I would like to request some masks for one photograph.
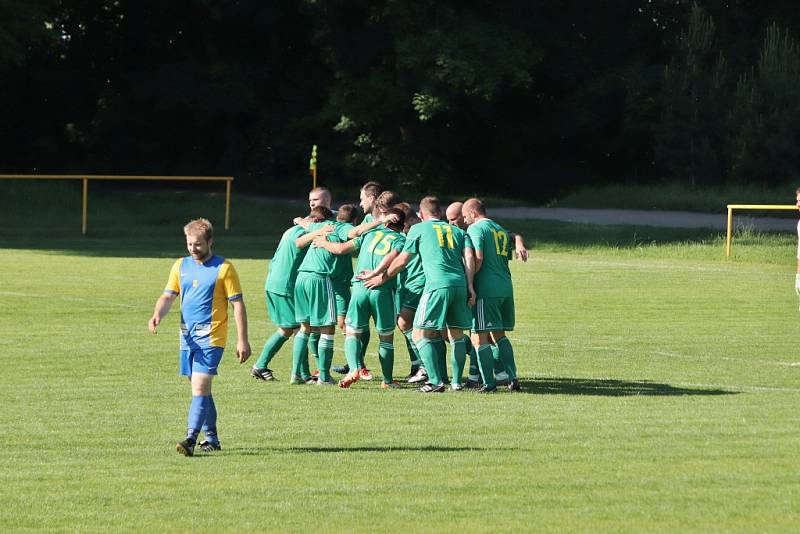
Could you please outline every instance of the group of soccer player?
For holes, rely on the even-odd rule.
[[[364,362],[370,338],[370,318],[379,337],[378,352],[383,388],[390,389],[401,385],[394,378],[394,331],[397,327],[405,339],[411,368],[406,380],[411,383],[424,382],[419,392],[432,393],[474,387],[484,394],[496,391],[498,379],[512,391],[520,390],[511,342],[504,334],[515,326],[513,289],[508,262],[514,254],[526,262],[528,254],[520,235],[512,235],[488,217],[484,204],[476,198],[451,204],[445,214],[436,196],[421,199],[418,214],[394,192],[382,190],[380,183],[368,182],[360,189],[360,206],[365,215],[361,224],[355,225],[355,206],[345,205],[333,214],[331,193],[325,187],[314,188],[309,195],[310,215],[296,218],[292,227],[285,231],[271,261],[265,285],[266,305],[270,319],[278,328],[266,343],[250,374],[255,378],[267,381],[276,378],[268,365],[293,334],[291,384],[332,385],[348,388],[358,381],[373,379]],[[332,367],[335,326],[344,332],[345,366]],[[451,378],[448,374],[445,339],[451,344]],[[317,370],[311,373],[309,355],[316,361]],[[346,375],[337,382],[331,376],[332,371]],[[352,255],[357,254],[355,272],[352,266]],[[469,371],[464,377],[468,355]],[[463,333],[472,330],[472,339]]]
[[[514,254],[526,262],[527,253],[521,236],[510,234],[487,216],[484,204],[476,198],[450,205],[445,215],[436,196],[421,199],[418,214],[392,191],[383,191],[379,183],[368,181],[360,190],[360,206],[366,217],[356,226],[357,208],[346,204],[334,215],[330,191],[319,186],[309,193],[310,213],[284,232],[270,264],[265,286],[267,311],[277,329],[267,341],[250,375],[265,382],[276,379],[268,364],[293,334],[291,384],[338,385],[342,389],[373,376],[364,364],[372,319],[379,338],[378,353],[384,389],[395,389],[393,336],[396,326],[404,336],[412,369],[406,380],[411,383],[425,382],[418,391],[429,394],[475,386],[481,393],[493,393],[500,380],[511,391],[520,391],[512,345],[504,333],[514,328],[514,298],[508,262]],[[210,389],[226,344],[229,301],[232,305],[238,334],[236,352],[240,364],[251,356],[246,312],[238,276],[231,262],[212,253],[213,227],[207,219],[195,219],[184,227],[188,255],[173,264],[166,288],[157,301],[147,327],[154,333],[175,300],[180,296],[180,373],[189,377],[192,393],[188,414],[186,437],[175,445],[178,452],[191,457],[197,444],[205,453],[222,449],[217,432],[217,411]],[[345,332],[344,350],[347,364],[332,368],[335,327]],[[450,378],[446,362],[445,339],[451,344]],[[338,383],[331,377],[331,370],[345,375]],[[308,354],[315,359],[317,370],[311,373]],[[463,377],[469,356],[468,377]],[[354,272],[352,256],[358,254]]]

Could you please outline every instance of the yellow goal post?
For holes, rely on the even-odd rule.
[[[18,174],[0,174],[0,179],[13,180],[82,180],[82,220],[81,233],[85,236],[88,226],[88,185],[90,180],[163,181],[191,181],[206,182],[211,181],[226,182],[225,218],[224,223],[225,231],[230,229],[230,206],[232,177],[228,176],[155,176],[133,175],[67,175],[45,174],[30,175]]]
[[[725,250],[726,254],[726,257],[730,257],[732,244],[733,216],[733,210],[782,210],[786,211],[791,210],[797,211],[799,209],[794,205],[771,205],[749,204],[727,204],[727,223],[726,246]]]

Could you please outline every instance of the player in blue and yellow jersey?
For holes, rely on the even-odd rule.
[[[510,246],[511,239],[507,231],[487,216],[484,204],[479,199],[471,198],[464,203],[462,211],[475,251],[475,284],[477,299],[473,312],[473,344],[477,346],[478,363],[484,383],[484,388],[495,389],[494,364],[490,342],[496,345],[500,360],[509,376],[508,388],[512,391],[519,391],[520,387],[516,372],[516,368],[512,345],[504,332],[514,330],[515,318],[513,287],[508,263],[512,253]]]
[[[247,335],[247,317],[238,275],[230,262],[212,253],[213,227],[207,219],[196,219],[188,223],[184,229],[189,256],[177,260],[172,267],[166,288],[157,302],[148,326],[152,333],[157,333],[157,328],[175,300],[180,296],[180,374],[190,377],[192,399],[189,409],[186,438],[176,445],[179,453],[192,457],[200,431],[204,433],[205,440],[199,445],[206,452],[221,449],[217,431],[217,413],[211,390],[212,380],[217,371],[227,339],[228,304],[232,304],[237,330],[237,358],[241,364],[252,354]]]
[[[395,323],[394,280],[370,290],[359,278],[353,278],[353,293],[346,317],[347,335],[345,342],[345,353],[351,372],[338,384],[345,389],[361,378],[358,368],[358,359],[361,343],[359,338],[372,317],[379,336],[379,359],[383,375],[382,388],[395,388],[399,385],[393,378],[394,353],[393,342],[393,334]],[[378,219],[384,224],[354,240],[343,243],[332,243],[322,238],[317,238],[314,244],[335,254],[351,254],[355,251],[359,251],[356,271],[360,273],[374,270],[382,264],[388,265],[402,249],[405,237],[401,232],[404,220],[404,214],[401,209],[393,208],[380,214]]]
[[[424,197],[420,203],[420,214],[422,222],[410,228],[403,251],[388,268],[386,276],[391,278],[405,268],[412,256],[420,255],[426,280],[425,288],[415,315],[413,339],[428,372],[429,382],[419,390],[424,393],[442,392],[446,387],[436,364],[445,350],[440,331],[446,327],[454,350],[451,362],[453,369],[453,390],[460,390],[466,355],[463,331],[471,326],[470,306],[474,305],[475,295],[473,283],[474,256],[467,233],[441,220],[441,207],[437,197]]]

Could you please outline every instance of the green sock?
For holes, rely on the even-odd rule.
[[[334,347],[334,336],[331,334],[325,334],[320,336],[319,347],[319,360],[320,364],[319,369],[320,371],[319,380],[324,381],[330,381],[330,369],[333,357]]]
[[[477,348],[478,362],[483,380],[485,385],[489,387],[495,387],[496,385],[494,374],[493,359],[491,346],[487,344],[481,345]]]
[[[412,369],[420,367],[422,363],[420,356],[412,337],[413,329],[410,329],[402,333],[406,341],[406,345],[409,352],[410,362]]]
[[[355,371],[359,369],[358,360],[358,356],[360,349],[360,342],[357,335],[347,335],[345,339],[344,349],[347,362],[351,372]]]
[[[274,356],[280,349],[288,339],[282,335],[279,329],[268,339],[263,348],[260,356],[256,362],[255,367],[262,369],[266,368]]]
[[[383,377],[383,382],[388,384],[392,382],[393,378],[394,348],[392,341],[380,341],[379,346],[379,359]]]
[[[435,348],[431,339],[422,337],[423,338],[415,342],[417,348],[424,365],[428,372],[429,381],[431,384],[438,385],[442,383],[442,381],[438,373],[438,367],[436,363],[437,355],[437,349]]]
[[[469,336],[464,336],[465,338],[466,350],[469,357],[469,372],[468,379],[474,382],[480,382],[480,373],[478,364],[477,353],[476,349],[473,345]]]
[[[505,371],[498,347],[494,344],[492,344],[491,347],[493,359],[493,363],[494,373],[497,374]]]
[[[311,332],[308,339],[308,353],[310,357],[314,359],[318,369],[319,367],[319,350],[320,332]]]
[[[507,337],[502,337],[497,343],[500,358],[505,369],[509,375],[509,380],[513,380],[517,378],[517,372],[514,355],[512,344]]]
[[[369,327],[367,326],[361,333],[359,337],[360,341],[359,359],[357,368],[365,367],[365,358],[371,336]]]
[[[307,378],[309,375],[308,370],[308,349],[307,345],[308,339],[308,334],[300,332],[298,332],[295,336],[293,347],[292,368],[292,375]],[[303,373],[304,367],[306,370],[304,375]],[[302,364],[305,359],[305,366]]]
[[[451,356],[451,364],[453,375],[453,384],[461,384],[463,376],[463,372],[466,361],[466,357],[464,337],[463,335],[462,337],[451,342],[452,351]]]
[[[436,356],[435,363],[437,366],[437,371],[443,383],[449,381],[447,370],[446,355],[447,349],[443,338],[437,338],[430,340],[436,351]]]

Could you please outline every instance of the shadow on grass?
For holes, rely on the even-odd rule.
[[[510,449],[490,447],[456,447],[434,446],[355,446],[351,447],[268,447],[246,448],[225,448],[226,453],[246,456],[250,455],[255,456],[270,452],[309,453],[313,454],[320,453],[340,453],[363,452],[375,452],[379,453],[390,452],[461,452],[495,450],[510,450]]]
[[[675,386],[643,380],[639,381],[631,381],[608,379],[597,379],[558,377],[530,379],[520,379],[523,393],[544,395],[545,394],[602,396],[616,397],[631,396],[710,396],[739,394],[738,392],[719,389],[689,388]]]

